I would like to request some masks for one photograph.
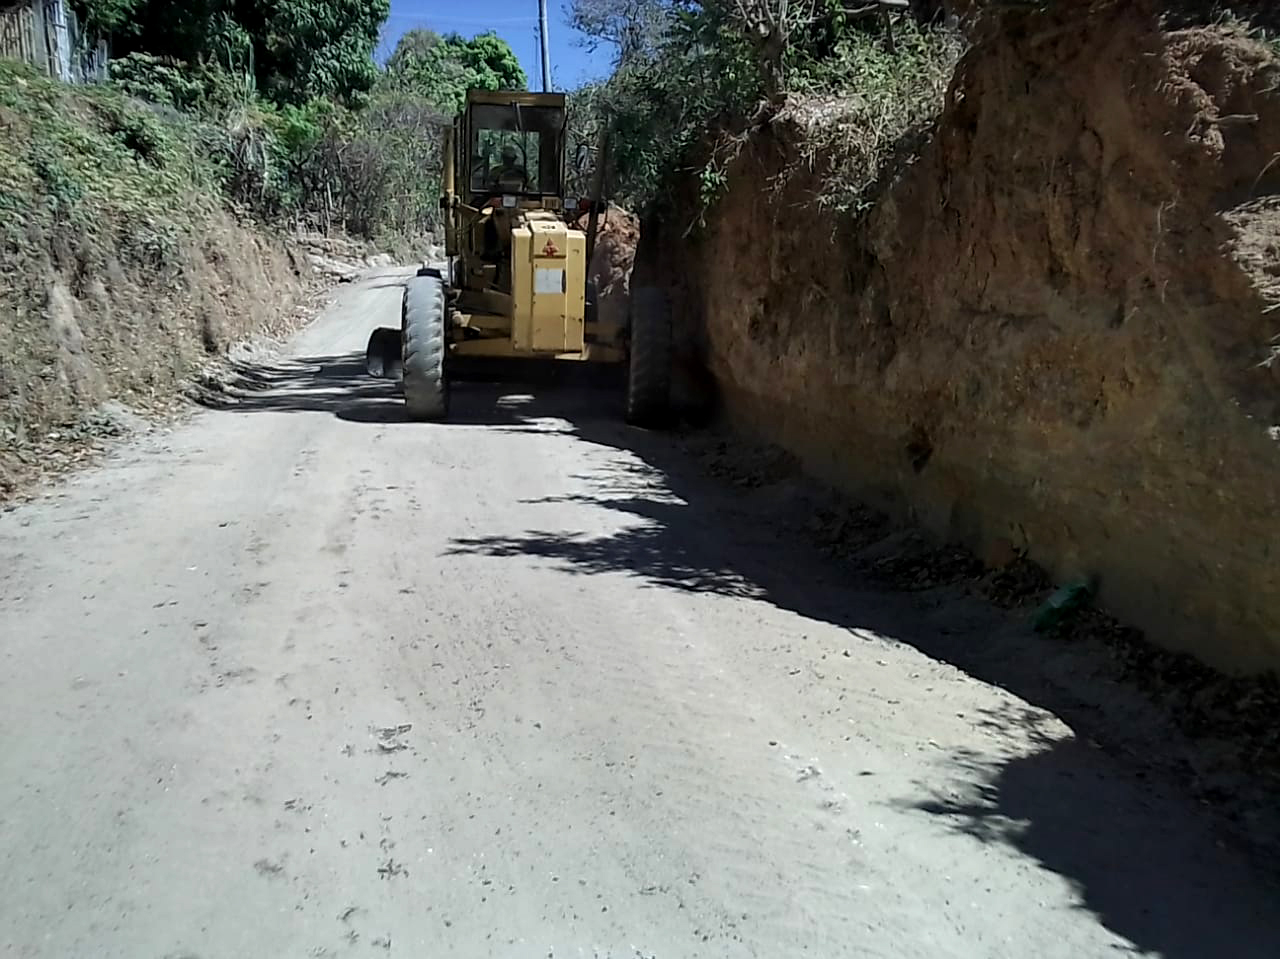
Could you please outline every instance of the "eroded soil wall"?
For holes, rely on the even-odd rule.
[[[823,186],[798,166],[798,129],[777,124],[757,134],[732,168],[731,187],[698,232],[673,217],[647,224],[637,270],[677,286],[683,342],[710,368],[729,418],[801,455],[810,470],[861,497],[996,559],[1022,549],[1060,580],[1096,573],[1104,605],[1164,646],[1188,651],[1224,669],[1251,671],[1280,665],[1280,363],[1271,363],[1280,319],[1280,70],[1270,49],[1223,28],[1163,32],[1152,17],[1122,11],[1084,21],[1067,14],[1038,16],[978,41],[960,64],[934,139],[861,221],[815,212],[811,200]]]

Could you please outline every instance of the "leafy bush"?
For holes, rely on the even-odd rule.
[[[157,114],[143,107],[125,102],[102,100],[97,106],[105,128],[119,143],[134,154],[139,161],[154,167],[163,167],[173,158],[176,145],[172,132],[160,119]]]
[[[208,78],[203,70],[192,70],[187,64],[142,53],[132,53],[125,57],[111,61],[109,65],[110,82],[118,89],[132,97],[181,110],[194,111],[206,105],[209,93]]]
[[[526,89],[527,78],[515,54],[507,43],[491,31],[467,39],[455,33],[441,36],[427,30],[412,30],[403,35],[388,60],[383,88],[420,96],[447,114],[454,114],[462,109],[467,89]]]
[[[91,35],[108,35],[126,26],[134,15],[139,5],[139,0],[73,0],[73,5]]]
[[[43,144],[38,143],[33,145],[28,157],[29,166],[43,188],[45,202],[51,211],[60,219],[69,218],[84,195],[85,186],[78,176],[72,172],[61,158]]]
[[[259,103],[228,114],[220,125],[205,124],[210,152],[223,158],[224,188],[234,201],[262,217],[324,232],[337,228],[371,240],[399,240],[418,237],[437,228],[442,114],[433,104],[406,93],[382,92],[357,112],[320,99],[301,106],[270,107]]]
[[[319,96],[349,105],[359,104],[377,81],[378,70],[372,56],[389,10],[388,0],[277,0],[271,3],[234,3],[227,0],[206,0],[192,5],[165,0],[81,0],[96,9],[114,5],[128,8],[128,15],[118,24],[113,45],[120,54],[138,53],[190,64],[218,64],[234,73],[247,70],[264,97],[274,103],[303,104]]]
[[[161,166],[185,150],[195,158],[186,174],[208,192],[221,191],[242,214],[293,227],[346,230],[371,239],[402,241],[438,228],[442,124],[461,107],[467,87],[524,89],[527,80],[511,47],[491,31],[471,38],[413,30],[402,37],[385,70],[378,71],[372,60],[367,27],[381,16],[386,0],[289,0],[269,10],[208,4],[188,13],[163,0],[101,0],[100,11],[124,4],[137,12],[136,21],[124,27],[126,55],[112,62],[110,86],[135,102],[134,107],[119,97],[102,101],[103,118],[112,135],[141,162]],[[278,35],[283,24],[297,27],[286,41],[263,43]],[[313,48],[302,42],[314,32],[323,42]],[[348,35],[338,28],[343,15],[351,19]]]
[[[694,154],[703,150],[711,133],[743,127],[755,112],[764,94],[764,79],[748,43],[726,27],[725,15],[715,9],[663,8],[657,43],[630,60],[622,60],[606,86],[595,97],[596,107],[610,122],[616,194],[623,203],[639,208],[654,200],[662,190],[668,175]]]
[[[348,158],[340,175],[348,205],[348,223],[362,225],[356,232],[381,239],[417,237],[439,228],[439,204],[443,129],[448,119],[434,102],[412,93],[387,92],[379,95],[358,115],[352,141],[358,148]],[[352,161],[359,156],[365,160],[358,166]]]
[[[786,105],[779,111],[778,118],[795,122],[803,132],[803,154],[809,168],[818,168],[824,185],[816,199],[821,207],[858,213],[869,205],[874,186],[901,161],[907,160],[930,131],[943,106],[946,90],[963,48],[960,38],[948,30],[922,28],[908,22],[897,30],[892,51],[882,37],[860,32],[842,40],[821,70],[800,74]]]
[[[590,195],[596,166],[600,161],[598,154],[601,132],[606,121],[606,110],[605,106],[606,88],[604,84],[594,83],[582,87],[567,96],[567,128],[565,186],[566,196],[582,198]]]
[[[29,245],[29,235],[62,236],[76,243],[104,239],[104,246],[118,247],[117,236],[156,237],[138,249],[151,258],[175,249],[170,239],[177,223],[193,220],[218,201],[207,185],[213,178],[213,169],[205,156],[184,146],[194,138],[192,124],[179,113],[165,117],[109,88],[69,88],[16,64],[0,61],[0,207],[12,215],[0,221],[0,236],[5,250],[20,250]]]
[[[279,151],[272,125],[273,120],[270,109],[256,103],[249,103],[226,111],[218,122],[202,124],[201,132],[204,145],[217,165],[223,190],[236,204],[267,219],[279,218],[290,206],[291,188],[277,162]]]
[[[823,191],[821,202],[843,210],[854,209],[903,144],[932,123],[961,48],[955,34],[918,26],[911,17],[900,17],[890,32],[882,19],[858,16],[870,7],[849,10],[837,0],[816,0],[806,5],[767,0],[707,0],[673,3],[662,0],[625,0],[626,17],[620,16],[612,0],[574,0],[574,22],[623,51],[609,82],[580,92],[574,124],[580,132],[611,124],[617,197],[637,209],[660,199],[675,175],[693,174],[704,211],[727,186],[726,169],[753,129],[778,117],[800,121],[811,138],[809,161],[830,164],[831,189]]]

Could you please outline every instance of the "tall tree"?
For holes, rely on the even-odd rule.
[[[412,30],[402,36],[387,63],[387,79],[395,88],[412,91],[450,113],[460,110],[468,88],[495,90],[527,88],[527,78],[516,56],[508,44],[493,32],[486,32],[469,39],[455,33],[442,37],[428,30]]]
[[[142,0],[72,0],[72,5],[89,33],[104,36],[109,36],[125,27],[132,19]]]
[[[594,50],[606,43],[615,49],[619,63],[628,63],[638,59],[652,58],[665,30],[671,12],[675,4],[672,0],[571,0],[569,7],[570,24],[586,38],[586,47]]]
[[[254,39],[255,70],[261,90],[275,101],[299,103],[318,97],[348,99],[358,98],[373,86],[378,72],[372,54],[389,11],[389,0],[277,0],[267,3],[235,0],[236,18]]]
[[[279,103],[303,103],[316,98],[359,103],[378,77],[372,54],[389,11],[389,0],[186,0],[138,0],[126,22],[116,22],[116,48],[119,53],[142,52],[192,63],[210,62],[253,75],[260,92]],[[102,0],[84,0],[93,7],[102,6]]]

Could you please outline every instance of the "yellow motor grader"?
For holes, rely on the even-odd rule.
[[[564,94],[470,90],[463,111],[446,131],[443,144],[442,207],[448,263],[444,269],[427,265],[408,281],[403,297],[400,328],[379,328],[370,337],[365,361],[370,374],[400,378],[408,416],[416,420],[444,419],[448,414],[450,378],[455,366],[472,357],[626,364],[626,420],[640,426],[657,426],[666,418],[669,403],[672,338],[670,308],[664,293],[651,287],[632,290],[630,314],[624,322],[604,325],[597,316],[594,291],[587,280],[600,196],[585,202],[565,196],[566,111]],[[592,206],[586,230],[578,226],[588,204]]]

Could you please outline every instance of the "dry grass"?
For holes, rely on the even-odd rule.
[[[216,171],[181,117],[165,116],[106,88],[69,88],[15,64],[0,63],[0,344],[0,499],[13,492],[25,476],[39,473],[56,458],[75,460],[82,440],[102,432],[101,404],[114,399],[149,409],[173,401],[187,372],[213,352],[269,319],[294,276],[280,245],[248,231],[225,211]]]
[[[931,131],[944,105],[946,91],[964,48],[962,38],[946,30],[900,30],[893,53],[880,39],[869,36],[849,44],[822,78],[821,92],[803,86],[792,92],[777,119],[792,123],[801,133],[801,159],[806,170],[816,172],[822,185],[814,199],[821,208],[857,212],[867,208],[885,176],[911,160]]]

